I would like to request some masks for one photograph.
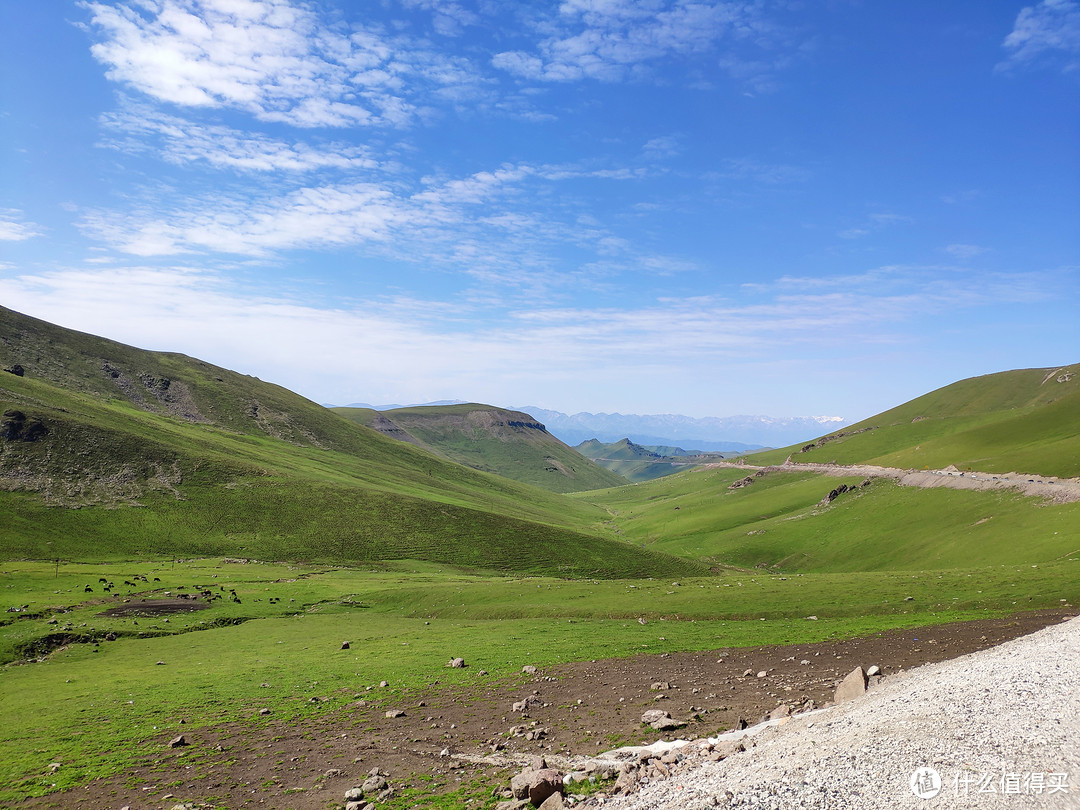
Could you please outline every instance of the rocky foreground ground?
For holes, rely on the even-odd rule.
[[[1038,611],[1013,617],[881,633],[864,639],[789,646],[727,649],[576,663],[462,691],[437,684],[408,694],[375,684],[326,698],[334,710],[296,722],[259,714],[257,689],[251,701],[256,722],[185,732],[184,745],[172,747],[164,736],[145,759],[130,771],[63,793],[28,801],[24,807],[147,808],[344,808],[350,800],[354,810],[452,791],[461,786],[482,784],[487,801],[516,805],[511,782],[522,793],[522,773],[550,765],[564,783],[549,803],[624,809],[717,807],[1080,807],[1080,621],[1061,625],[1071,611]],[[885,676],[860,698],[823,710],[849,672],[876,667]],[[739,739],[721,735],[745,725],[752,728],[771,715],[775,724]],[[915,773],[917,788],[940,791],[934,799],[917,799],[909,781]],[[681,738],[690,745],[640,747]]]
[[[745,750],[720,757],[710,756],[725,746],[721,738],[667,751],[667,759],[677,771],[667,779],[639,779],[633,794],[603,803],[612,810],[697,810],[716,807],[868,809],[873,808],[1080,808],[1080,617],[985,651],[895,675],[857,699],[794,717],[735,744]]]

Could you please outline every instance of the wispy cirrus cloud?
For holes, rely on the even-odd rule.
[[[785,354],[814,357],[851,343],[911,346],[911,337],[903,325],[979,307],[1024,302],[1038,305],[1055,296],[1054,289],[1073,280],[1076,272],[991,274],[938,267],[887,266],[852,275],[787,277],[768,284],[748,284],[723,294],[642,299],[634,307],[557,307],[540,302],[509,310],[492,301],[387,296],[363,300],[339,300],[330,308],[279,292],[252,291],[216,272],[191,266],[153,267],[134,265],[89,271],[85,268],[0,276],[0,299],[8,306],[76,328],[153,348],[168,334],[171,348],[273,380],[300,392],[319,391],[324,401],[349,402],[361,397],[421,401],[467,395],[497,401],[510,378],[522,397],[535,390],[536,397],[553,384],[608,385],[626,375],[654,369],[656,380],[699,379],[694,388],[712,397],[731,387],[725,372],[751,360]],[[363,351],[326,353],[327,345],[363,347]]]
[[[40,229],[35,224],[24,222],[22,212],[14,209],[0,209],[0,241],[23,241],[41,235]]]
[[[987,252],[989,249],[978,245],[959,243],[955,243],[945,246],[944,251],[955,258],[961,260],[973,258]]]
[[[761,75],[760,49],[770,50],[775,41],[783,38],[778,26],[765,14],[762,2],[721,2],[702,0],[567,0],[559,4],[557,15],[538,22],[537,29],[542,36],[534,51],[518,50],[500,52],[492,58],[495,67],[528,79],[549,82],[566,82],[587,79],[612,82],[646,75],[658,59],[690,55],[715,54],[718,66],[732,72],[748,70],[744,78]],[[737,49],[749,47],[758,57],[748,58]]]
[[[82,4],[90,13],[89,29],[100,37],[90,50],[96,59],[107,67],[106,76],[158,100],[183,107],[240,109],[263,121],[281,122],[300,127],[401,126],[423,114],[423,104],[441,94],[462,95],[476,88],[481,81],[466,60],[438,52],[404,36],[376,28],[345,28],[327,23],[310,7],[283,0],[144,0],[136,4],[116,5],[93,1]]]
[[[467,9],[461,4],[452,0],[399,0],[402,6],[411,9],[421,9],[432,13],[432,24],[435,31],[443,36],[458,36],[468,27],[480,23],[480,17],[475,13]]]
[[[912,223],[912,217],[893,213],[872,213],[862,223],[842,230],[837,233],[840,238],[851,240],[860,239],[884,228],[897,224]]]
[[[642,176],[635,172],[587,166],[508,164],[462,177],[430,176],[414,181],[406,176],[372,170],[372,180],[304,185],[271,193],[218,193],[180,199],[171,207],[162,206],[160,198],[126,211],[84,210],[79,226],[85,234],[124,254],[146,257],[225,254],[266,259],[290,250],[354,248],[359,256],[390,258],[469,277],[483,283],[538,294],[570,284],[581,285],[594,259],[605,258],[605,275],[617,260],[629,272],[659,274],[680,264],[676,258],[659,256],[643,261],[631,241],[614,233],[594,217],[583,217],[570,192],[549,193],[581,180],[626,181]],[[575,255],[571,262],[564,261],[566,252]],[[550,200],[538,206],[538,197]]]
[[[1018,14],[1013,29],[1001,44],[1008,54],[1006,60],[997,66],[1001,70],[1040,63],[1052,65],[1067,73],[1080,70],[1080,4],[1074,0],[1043,0],[1036,5],[1023,8]]]
[[[331,142],[316,147],[305,142],[284,140],[253,131],[246,132],[222,125],[199,123],[144,107],[136,107],[122,112],[104,114],[100,122],[110,134],[103,142],[104,146],[131,153],[152,154],[176,165],[202,164],[212,168],[248,172],[284,172],[299,173],[329,169],[346,170],[372,170],[382,165],[367,147]]]

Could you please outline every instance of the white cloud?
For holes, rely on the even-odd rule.
[[[987,248],[976,245],[968,244],[961,244],[957,243],[948,245],[944,248],[945,252],[958,259],[969,259],[987,252]]]
[[[300,141],[285,141],[254,132],[242,132],[226,126],[200,124],[145,108],[136,107],[124,112],[107,114],[102,117],[104,127],[116,134],[105,142],[106,146],[133,153],[152,153],[173,164],[182,165],[201,163],[216,169],[228,169],[245,172],[306,172],[327,169],[356,170],[377,168],[379,164],[367,148],[332,142],[318,148]]]
[[[1018,302],[1041,304],[1055,297],[1054,289],[1074,288],[1075,269],[1043,273],[988,274],[929,267],[884,267],[849,276],[784,278],[770,284],[747,285],[724,296],[652,299],[631,308],[560,308],[537,302],[509,312],[493,302],[463,298],[435,300],[406,296],[349,301],[328,308],[264,287],[253,293],[211,271],[193,267],[123,267],[0,275],[0,298],[6,306],[60,324],[146,348],[177,351],[279,383],[321,402],[428,400],[466,397],[500,404],[551,399],[551,392],[596,392],[597,402],[663,409],[638,391],[646,373],[654,392],[677,391],[666,407],[722,414],[724,406],[746,408],[747,386],[732,390],[730,380],[784,366],[796,376],[808,358],[832,357],[836,366],[880,352],[900,351],[909,356],[920,339],[945,351],[942,326],[971,307],[999,307],[1004,330]],[[754,407],[785,411],[785,400]],[[348,351],[326,352],[326,346],[348,347]]]
[[[747,57],[741,50],[768,51],[783,35],[763,12],[763,4],[756,2],[721,2],[705,0],[565,0],[559,4],[558,15],[536,26],[543,34],[536,53],[514,49],[496,54],[492,61],[495,67],[531,80],[561,82],[583,80],[617,81],[644,75],[650,64],[662,58],[712,54],[717,57],[716,64],[740,79],[759,84],[759,89],[766,89],[763,78],[786,60],[782,56],[764,61]]]
[[[358,28],[348,32],[326,25],[311,7],[282,0],[143,0],[135,5],[112,5],[101,2],[84,2],[91,15],[91,27],[102,38],[90,48],[94,57],[108,68],[106,75],[155,99],[185,107],[241,109],[264,121],[276,121],[299,127],[400,126],[417,117],[419,100],[454,87],[459,94],[480,82],[466,61],[444,56],[402,36]]]
[[[12,209],[0,209],[0,241],[23,241],[41,235],[41,231],[35,225],[22,221],[22,216],[20,211]]]
[[[665,273],[680,265],[675,258],[658,256],[642,259],[632,243],[606,228],[596,217],[584,221],[570,185],[581,180],[630,180],[641,175],[633,171],[565,165],[508,164],[462,177],[425,177],[416,182],[377,167],[368,181],[305,184],[289,189],[276,181],[271,192],[258,185],[245,194],[223,191],[180,200],[170,207],[159,197],[126,211],[86,210],[78,223],[83,232],[115,250],[134,256],[155,257],[220,253],[263,258],[289,250],[355,248],[358,257],[389,258],[470,277],[478,283],[518,289],[520,294],[543,295],[553,289],[585,284],[592,257],[606,257],[603,275],[609,275],[616,261],[628,272]],[[235,160],[247,151],[224,145],[220,155],[199,147],[206,160]],[[566,261],[568,250],[576,258]]]
[[[1059,67],[1065,72],[1080,70],[1080,4],[1072,0],[1043,0],[1036,5],[1025,7],[1019,12],[1013,28],[1003,42],[1003,47],[1008,53],[1007,60],[998,66],[1002,69],[1045,61]]]
[[[850,240],[860,239],[889,226],[900,224],[912,223],[913,219],[907,216],[891,213],[873,213],[868,215],[864,222],[837,232],[838,236],[843,239]]]
[[[258,202],[237,198],[207,198],[192,202],[188,208],[165,214],[152,214],[141,222],[135,216],[96,212],[85,215],[81,224],[84,230],[126,253],[142,256],[160,256],[194,252],[217,252],[259,256],[273,251],[304,247],[331,247],[385,239],[395,225],[415,220],[388,188],[371,182],[303,188],[278,198]]]

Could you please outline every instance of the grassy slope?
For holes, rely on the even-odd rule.
[[[626,439],[613,443],[603,443],[593,439],[579,444],[575,449],[605,468],[634,483],[653,480],[682,471],[690,464],[686,457],[664,457],[655,449],[638,445]]]
[[[745,470],[721,469],[698,470],[635,487],[581,496],[608,509],[618,536],[666,552],[718,564],[796,571],[842,572],[900,570],[939,570],[973,565],[1038,564],[1055,560],[1079,548],[1080,504],[1048,505],[1040,500],[1010,493],[907,488],[883,479],[844,495],[824,507],[819,503],[830,490],[844,483],[857,486],[863,479],[825,477],[810,473],[770,473],[747,487],[731,490],[727,486],[745,475]]]
[[[259,558],[346,561],[401,558],[425,558],[494,570],[586,576],[641,576],[653,571],[685,575],[702,567],[597,536],[602,513],[557,495],[448,462],[418,448],[390,440],[277,387],[235,374],[230,396],[240,404],[226,406],[228,398],[201,397],[197,392],[230,374],[177,355],[160,356],[25,319],[27,338],[4,310],[6,363],[19,361],[27,369],[24,378],[0,372],[0,410],[18,409],[48,425],[49,435],[35,442],[0,442],[0,483],[10,492],[0,492],[0,556],[90,559],[136,554],[226,554]],[[114,386],[98,353],[113,368],[127,367],[126,380],[169,373],[170,389],[187,388],[185,403],[215,423],[187,421],[170,414],[171,403],[137,403]],[[74,368],[71,391],[50,382],[63,376],[53,361],[43,362],[47,348]],[[245,415],[252,400],[259,402],[262,416]]]
[[[230,720],[259,724],[258,708],[269,707],[275,720],[342,709],[359,692],[380,711],[406,703],[405,689],[430,685],[434,673],[449,688],[485,683],[489,678],[520,679],[520,666],[605,657],[775,643],[802,643],[1006,612],[1022,607],[1048,607],[1080,598],[1074,568],[1080,564],[1075,557],[1052,565],[980,568],[943,572],[773,576],[756,571],[693,579],[589,582],[546,579],[476,577],[428,564],[367,570],[231,564],[217,560],[65,565],[7,562],[0,571],[0,604],[28,605],[27,614],[0,614],[0,659],[9,660],[16,645],[54,631],[50,618],[79,635],[117,633],[117,642],[71,644],[40,663],[0,669],[0,694],[19,697],[0,701],[0,805],[114,772],[161,748],[172,736]],[[100,594],[99,576],[120,582],[141,572],[158,593],[202,586],[224,594],[234,588],[242,603],[219,600],[208,610],[161,619],[104,618],[101,611],[117,598]],[[460,654],[471,667],[452,671],[442,665]],[[52,761],[65,763],[57,775],[47,772]],[[385,678],[391,687],[367,691]],[[96,587],[93,596],[83,593],[84,582]],[[340,650],[342,640],[351,640],[352,650]]]
[[[930,393],[845,429],[842,438],[816,442],[814,448],[802,454],[797,447],[755,454],[747,458],[756,463],[779,463],[790,453],[794,462],[868,463],[905,468],[941,468],[951,465],[991,472],[1015,471],[1065,477],[1080,476],[1080,364],[1060,368],[1011,371],[964,380]]]
[[[377,420],[388,420],[405,433],[392,435],[405,439],[412,438],[434,452],[462,464],[556,492],[573,492],[617,486],[624,482],[619,476],[604,469],[548,433],[530,415],[479,404],[402,408],[379,412],[361,408],[334,408],[335,413],[369,427]]]
[[[335,709],[384,677],[394,685],[387,693],[363,692],[389,709],[403,698],[398,689],[429,684],[434,670],[445,684],[474,683],[481,666],[496,677],[514,678],[521,665],[726,646],[802,642],[1077,601],[1079,504],[1056,506],[998,493],[906,489],[881,481],[819,507],[829,488],[860,481],[796,473],[770,474],[739,490],[726,488],[745,471],[707,468],[642,484],[565,498],[459,467],[338,420],[305,447],[283,443],[258,427],[242,432],[189,424],[125,404],[56,390],[44,381],[0,374],[0,406],[37,410],[58,430],[80,431],[96,456],[181,466],[183,500],[176,500],[164,475],[162,489],[133,495],[151,508],[48,509],[27,493],[0,493],[0,511],[18,524],[0,537],[35,543],[35,557],[54,557],[57,542],[83,560],[107,555],[220,553],[265,557],[304,538],[311,558],[331,561],[427,555],[424,562],[335,569],[225,564],[212,560],[65,565],[7,562],[0,606],[29,604],[27,614],[0,614],[0,660],[11,660],[21,645],[52,632],[51,616],[83,635],[117,632],[118,642],[72,645],[41,664],[0,669],[0,694],[19,696],[0,706],[0,804],[49,789],[41,778],[52,760],[70,763],[48,781],[67,786],[123,767],[180,732],[240,717],[257,724],[256,708],[269,705],[277,717]],[[1011,418],[1038,434],[1027,446],[1050,457],[1072,440],[1068,407],[1057,439],[1047,440],[1036,401],[989,395],[939,401],[939,418],[893,409],[896,431],[875,453],[905,452],[903,428],[939,423],[931,440],[943,441],[950,430],[986,441],[993,458],[1021,452],[1001,428]],[[139,571],[160,576],[159,590],[210,584],[236,588],[243,603],[215,602],[212,609],[164,623],[102,618],[101,593],[83,594],[101,575],[118,581]],[[622,574],[654,577],[635,581],[480,576],[436,564],[454,562],[478,569],[560,573],[569,559],[576,575],[588,574],[592,551],[615,549]],[[749,568],[696,578],[642,547]],[[825,445],[824,451],[884,435],[884,428]],[[441,667],[453,655],[464,655],[473,666],[459,672]],[[601,530],[622,542],[613,546],[594,537]],[[314,694],[331,696],[328,703],[308,703]],[[47,446],[34,443],[18,450],[37,453]],[[236,627],[213,624],[250,618]],[[27,736],[49,744],[25,746]],[[356,650],[338,649],[347,637]]]

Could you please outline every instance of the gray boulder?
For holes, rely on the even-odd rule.
[[[867,685],[867,676],[861,665],[847,675],[839,685],[834,695],[834,702],[838,704],[847,701],[857,698],[865,693]]]

